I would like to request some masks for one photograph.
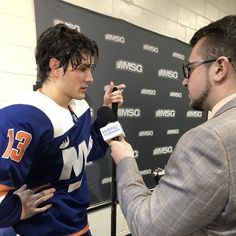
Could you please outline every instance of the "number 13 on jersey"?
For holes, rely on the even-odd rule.
[[[19,131],[15,134],[14,129],[9,129],[8,132],[7,136],[8,138],[8,145],[3,155],[2,154],[2,158],[6,158],[7,159],[9,158],[13,160],[14,161],[19,162],[21,161],[26,149],[29,145],[32,139],[32,135],[31,134],[21,130]],[[16,140],[17,144],[16,148],[13,148],[13,145]]]

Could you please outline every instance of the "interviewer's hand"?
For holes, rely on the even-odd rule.
[[[126,86],[125,84],[113,85],[115,84],[111,81],[104,95],[104,101],[103,105],[111,108],[112,107],[112,103],[118,103],[118,106],[121,106],[123,103],[123,96],[122,94],[123,90]],[[118,90],[113,92],[112,91],[114,87],[117,87]]]
[[[24,185],[13,193],[16,194],[20,197],[22,206],[21,219],[22,220],[24,220],[44,211],[48,210],[52,205],[48,204],[42,207],[38,207],[38,206],[54,196],[55,188],[50,188],[40,191],[42,189],[46,187],[49,187],[49,183],[32,189],[28,189],[26,184]]]
[[[123,139],[119,141],[112,141],[114,140],[109,141],[109,144],[111,148],[111,155],[115,163],[117,164],[123,159],[126,157],[134,157],[134,151],[132,147],[129,143],[124,140],[126,139]]]

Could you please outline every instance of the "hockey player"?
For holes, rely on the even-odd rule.
[[[89,39],[78,31],[63,24],[57,24],[44,32],[37,41],[36,53],[36,61],[38,68],[38,79],[42,85],[40,89],[25,95],[0,110],[0,203],[0,227],[13,226],[15,232],[23,236],[35,236],[90,235],[89,227],[86,210],[89,203],[89,198],[85,167],[86,161],[93,161],[104,156],[108,146],[103,140],[99,130],[100,126],[96,119],[91,126],[90,108],[85,99],[85,95],[89,86],[93,81],[92,71],[96,64],[98,57],[98,48],[95,42]],[[111,103],[123,104],[123,99],[121,91],[125,88],[124,84],[117,85],[118,91],[112,92],[114,85],[112,81],[105,93],[103,105],[111,107]],[[33,197],[37,201],[32,201]]]

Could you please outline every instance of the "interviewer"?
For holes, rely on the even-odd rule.
[[[192,47],[188,63],[183,66],[185,78],[182,83],[186,88],[190,101],[190,105],[194,110],[211,111],[212,118],[197,127],[190,130],[181,137],[169,159],[164,175],[152,193],[146,186],[140,174],[136,163],[131,145],[124,140],[110,142],[112,156],[117,165],[117,177],[118,197],[121,208],[127,220],[129,228],[133,236],[159,236],[166,235],[171,236],[192,235],[236,235],[236,14],[214,22],[196,32],[190,42]]]

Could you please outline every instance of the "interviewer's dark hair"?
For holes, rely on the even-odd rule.
[[[205,59],[209,59],[216,58],[220,56],[223,56],[230,57],[234,68],[234,71],[236,71],[236,15],[229,15],[217,21],[213,22],[206,26],[202,28],[195,33],[190,41],[191,46],[195,46],[195,45],[201,38],[206,37],[206,39],[203,44],[204,45],[201,52],[204,58]]]
[[[83,53],[91,55],[90,56],[91,67],[94,67],[96,65],[98,58],[98,48],[96,42],[91,40],[81,33],[75,29],[73,29],[64,24],[61,23],[56,25],[49,28],[44,32],[41,35],[38,39],[36,48],[35,52],[35,56],[38,69],[38,81],[42,83],[47,80],[49,72],[50,72],[49,61],[52,58],[56,58],[60,63],[59,67],[63,67],[64,71],[65,72],[70,61],[74,70],[81,64],[82,58]]]

